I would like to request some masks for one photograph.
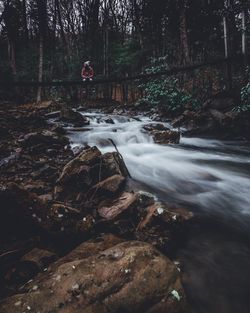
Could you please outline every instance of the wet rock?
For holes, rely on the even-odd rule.
[[[72,160],[65,165],[57,181],[57,184],[54,191],[54,195],[56,199],[66,199],[68,196],[72,198],[76,198],[78,193],[84,194],[86,192],[95,184],[99,181],[100,161],[101,152],[95,147],[93,147],[85,150]]]
[[[105,123],[110,124],[115,124],[115,123],[112,118],[107,118],[109,119],[105,119]]]
[[[137,203],[138,199],[136,194],[132,193],[124,192],[119,198],[114,200],[110,202],[106,202],[101,203],[98,212],[101,217],[106,220],[113,220],[125,212],[128,213],[126,214],[131,213],[131,211],[135,206]]]
[[[46,268],[50,263],[55,262],[57,258],[56,254],[46,250],[42,250],[37,248],[34,248],[33,250],[23,256],[16,264],[13,268],[6,273],[5,278],[8,284],[11,282],[13,283],[22,284],[28,281],[32,278],[39,272]]]
[[[78,154],[80,154],[85,150],[84,146],[78,145],[76,147],[75,145],[72,149],[72,151],[75,157],[78,156],[80,155]]]
[[[101,153],[98,149],[97,147],[93,147],[86,150],[85,150],[78,156],[65,165],[59,178],[58,181],[59,184],[64,184],[69,181],[72,180],[78,181],[82,178],[86,177],[86,174],[89,169],[89,166],[91,166],[95,164],[98,160],[101,155]]]
[[[59,204],[55,203],[57,204],[53,204],[50,210],[50,213],[49,213],[52,218],[56,220],[65,220],[73,217],[80,218],[80,211],[71,207],[63,205],[64,204]]]
[[[180,132],[176,131],[168,130],[164,131],[154,131],[153,133],[153,137],[155,142],[161,144],[178,144],[180,140]]]
[[[60,113],[60,120],[64,122],[66,122],[72,124],[77,127],[80,127],[84,125],[89,125],[89,122],[87,118],[86,118],[78,112],[75,111],[69,108],[63,108]]]
[[[173,144],[179,143],[180,139],[180,132],[171,130],[163,125],[159,123],[157,124],[150,124],[146,125],[143,127],[153,138],[156,143],[163,144]]]
[[[144,208],[149,206],[155,203],[156,198],[153,194],[143,191],[139,191],[138,193],[137,191],[138,207],[139,207],[143,208],[144,210]]]
[[[35,280],[29,285],[30,292],[13,296],[6,299],[0,304],[0,311],[3,313],[21,313],[25,310],[35,310],[42,313],[55,312],[107,312],[111,313],[120,312],[143,312],[147,313],[160,312],[170,312],[174,313],[189,312],[183,288],[181,284],[179,272],[174,264],[150,245],[142,242],[131,241],[118,244],[110,248],[103,251],[96,255],[62,264],[52,270],[50,274],[43,274],[43,279]]]
[[[185,221],[189,221],[193,216],[192,212],[189,211],[183,208],[176,208],[171,210],[167,208],[167,206],[161,203],[157,203],[157,202],[147,208],[146,211],[147,213],[143,219],[142,219],[137,228],[139,230],[141,230],[147,226],[152,222],[154,217],[157,217],[159,221],[160,220],[167,224],[168,224],[168,226],[181,223]]]
[[[86,239],[89,235],[94,229],[95,221],[92,215],[89,214],[85,215],[78,210],[72,207],[66,206],[62,204],[53,204],[48,214],[48,216],[51,222],[50,232],[54,234],[57,238],[61,238],[61,240],[65,240],[69,245],[77,238]]]
[[[109,153],[102,155],[100,151],[95,147],[93,147],[85,150],[67,164],[65,165],[59,178],[55,190],[55,199],[66,199],[67,194],[69,194],[71,198],[74,197],[80,201],[87,197],[92,197],[93,193],[97,195],[106,194],[104,193],[111,194],[116,193],[122,185],[125,179],[120,176],[125,176],[126,167],[123,161],[119,156],[118,153]],[[115,176],[111,180],[111,176]]]
[[[30,133],[24,136],[24,138],[22,142],[21,143],[23,147],[31,147],[39,145],[42,145],[42,147],[47,146],[45,147],[58,146],[60,147],[63,146],[63,147],[69,143],[68,139],[65,137],[60,137],[56,135],[55,134],[55,133],[49,131],[45,131],[41,133]]]
[[[125,177],[129,176],[129,174],[126,166],[123,159],[122,158],[117,152],[113,152],[111,153],[106,153],[102,155],[101,160],[102,164],[101,173],[101,178],[104,179],[113,175],[120,175]]]
[[[60,176],[58,180],[58,183],[64,183],[72,178],[75,178],[75,176],[80,176],[81,172],[78,167],[85,166],[90,166],[95,164],[98,160],[101,155],[101,153],[98,149],[97,147],[93,147],[84,151],[78,156],[65,165]]]
[[[123,176],[119,175],[114,175],[110,177],[93,186],[91,190],[90,189],[90,194],[95,194],[95,196],[101,195],[106,196],[113,196],[119,192],[124,185],[125,181],[125,179]]]
[[[112,247],[124,241],[124,240],[112,234],[105,234],[101,236],[94,239],[91,239],[83,243],[73,250],[68,254],[62,258],[57,261],[55,265],[63,264],[64,263],[83,259],[96,255],[102,251],[103,251]]]
[[[191,212],[183,208],[174,208],[169,209],[165,204],[156,202],[148,207],[144,211],[140,211],[141,219],[137,226],[135,235],[137,239],[145,241],[150,243],[158,248],[170,253],[177,247],[179,243],[175,238],[179,240],[183,237],[181,234],[185,233],[185,223],[191,220],[193,216]]]
[[[169,130],[169,128],[165,127],[164,124],[158,123],[156,124],[151,124],[145,125],[144,124],[143,129],[149,132],[152,132],[156,130],[161,131],[165,130]]]

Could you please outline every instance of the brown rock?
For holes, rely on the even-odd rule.
[[[117,152],[113,152],[111,153],[107,153],[103,155],[102,154],[101,161],[102,161],[101,174],[102,179],[104,179],[113,175],[117,175],[116,174],[126,177],[129,176],[128,173],[126,166],[123,159],[121,157]]]
[[[137,198],[136,194],[124,192],[119,198],[114,200],[108,205],[102,205],[98,210],[99,215],[106,220],[112,220],[116,218],[126,211],[130,210],[131,209],[135,206],[137,202]]]
[[[63,205],[64,204],[53,204],[50,210],[50,216],[55,219],[67,219],[73,217],[80,217],[80,211],[71,207]]]
[[[55,261],[57,258],[56,254],[52,252],[46,250],[42,250],[37,248],[35,248],[26,254],[21,258],[21,262],[25,263],[29,263],[34,265],[39,270],[41,270],[46,267],[51,263]]]
[[[99,151],[97,147],[93,147],[83,151],[82,153],[65,165],[59,178],[58,181],[59,184],[64,184],[72,180],[74,180],[78,182],[82,180],[88,185],[90,185],[89,168],[91,166],[98,162],[100,155],[101,157],[101,152]]]
[[[25,147],[31,147],[39,145],[42,145],[48,147],[55,145],[60,146],[64,146],[68,144],[69,142],[67,138],[65,137],[58,136],[54,133],[49,131],[45,131],[41,133],[30,133],[26,135],[25,136],[23,141],[22,142],[22,146]]]
[[[180,132],[169,130],[165,131],[154,131],[153,133],[153,137],[155,142],[161,144],[178,144],[180,140]]]
[[[180,276],[178,271],[174,264],[150,245],[142,242],[131,241],[122,243],[103,251],[97,255],[63,264],[53,269],[51,273],[44,275],[44,279],[32,282],[29,293],[21,294],[5,299],[0,305],[0,311],[3,313],[21,313],[27,310],[43,313],[53,312],[58,313],[74,312],[75,313],[90,312],[95,313],[102,312],[106,313],[125,312],[137,313],[142,312],[148,313],[159,312],[169,312],[174,313],[189,312],[185,297],[184,291],[180,282]]]
[[[7,285],[11,285],[14,287],[20,286],[32,278],[39,272],[46,268],[50,263],[54,262],[57,258],[56,254],[46,250],[42,250],[37,248],[35,248],[26,254],[5,274],[4,278]]]
[[[120,238],[115,236],[112,234],[106,234],[102,236],[95,239],[92,239],[85,242],[80,245],[79,246],[57,262],[55,263],[59,264],[61,264],[72,261],[84,259],[97,254],[104,250],[105,250],[114,246],[124,241]]]
[[[169,130],[168,128],[163,125],[165,124],[157,123],[156,124],[152,124],[144,125],[143,128],[144,129],[149,132],[152,132],[156,130],[161,131],[165,130]]]
[[[180,235],[185,231],[185,223],[193,217],[193,214],[187,210],[182,208],[169,209],[167,206],[161,203],[155,203],[144,210],[146,211],[142,215],[141,219],[137,227],[135,235],[138,240],[146,241],[150,243],[158,248],[160,248],[169,253],[175,249],[178,245],[176,238],[180,239]]]
[[[77,127],[80,127],[84,125],[89,125],[89,123],[88,119],[83,116],[83,115],[78,112],[71,110],[73,109],[67,108],[63,108],[60,113],[60,120],[64,122],[70,123]]]
[[[101,195],[113,196],[120,191],[125,182],[125,178],[123,176],[119,175],[114,175],[110,177],[92,187],[91,191],[90,189],[90,194]]]
[[[174,224],[179,224],[186,221],[190,220],[193,216],[193,213],[183,208],[180,208],[170,209],[165,205],[161,203],[155,203],[147,208],[146,209],[146,214],[142,219],[138,225],[137,228],[138,230],[142,230],[153,222],[154,217],[157,217],[157,219],[169,225]]]

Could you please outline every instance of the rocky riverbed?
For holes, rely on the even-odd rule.
[[[153,194],[135,188],[126,165],[119,151],[113,152],[103,152],[93,145],[72,146],[64,128],[73,131],[88,131],[89,125],[88,117],[52,102],[46,102],[38,106],[30,105],[17,106],[10,103],[2,103],[0,110],[1,127],[0,196],[0,228],[1,234],[0,257],[1,270],[0,275],[0,312],[7,312],[148,312],[190,312],[181,280],[180,268],[173,258],[174,252],[186,237],[186,225],[192,221],[193,214],[184,208],[178,208],[158,200]],[[180,141],[180,133],[164,126],[151,124],[144,129],[156,142],[166,144]],[[47,122],[52,119],[56,120],[58,124]],[[112,118],[105,122],[112,125]]]

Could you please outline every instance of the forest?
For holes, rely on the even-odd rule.
[[[250,75],[250,0],[4,0],[0,0],[0,313],[250,313],[250,308]]]

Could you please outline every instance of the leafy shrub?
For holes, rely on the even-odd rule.
[[[193,107],[197,107],[197,103],[190,94],[185,93],[182,89],[178,87],[178,79],[164,78],[166,79],[156,79],[146,83],[140,86],[144,91],[145,95],[142,100],[149,103],[153,105],[161,106],[170,111],[181,111],[188,104]]]
[[[161,76],[160,78],[152,79],[147,82],[142,84],[138,87],[144,91],[144,97],[139,101],[142,102],[148,103],[154,106],[162,106],[165,110],[174,112],[183,110],[186,105],[189,105],[194,108],[198,106],[198,102],[189,94],[179,87],[179,83],[177,78],[172,76],[171,77]],[[164,56],[166,57],[154,58],[151,59],[150,64],[144,71],[148,74],[152,74],[159,73],[165,70],[169,70],[168,61],[168,56]]]
[[[249,111],[250,113],[250,70],[248,67],[247,71],[248,83],[244,86],[242,87],[241,92],[241,101],[240,105],[236,106],[233,110],[239,112],[244,112]]]

